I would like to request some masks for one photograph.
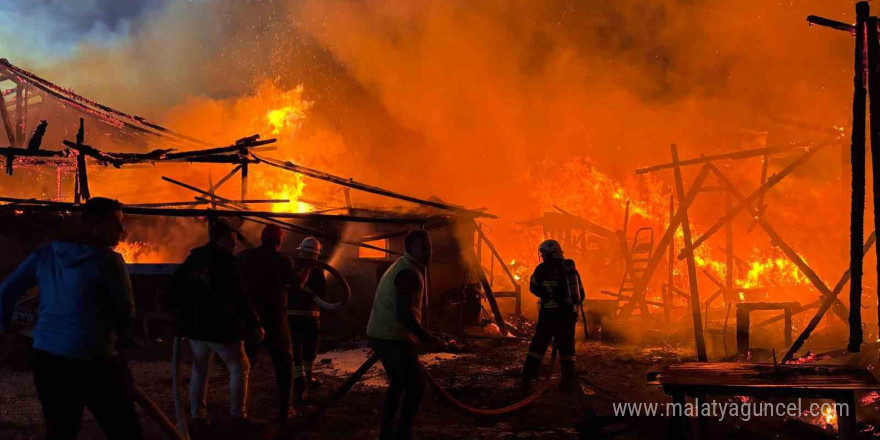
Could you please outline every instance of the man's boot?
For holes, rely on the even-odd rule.
[[[522,372],[522,382],[527,385],[537,378],[539,371],[541,363],[541,359],[536,357],[530,353],[526,357],[524,364]]]
[[[561,373],[561,377],[559,385],[559,389],[563,391],[573,391],[576,383],[575,376],[575,362],[571,360],[560,360]]]

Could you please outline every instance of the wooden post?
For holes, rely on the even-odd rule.
[[[707,361],[706,349],[702,327],[702,322],[698,289],[696,267],[693,252],[688,252],[687,261],[690,290],[690,302],[692,311],[697,355],[699,361],[703,362]],[[678,165],[678,155],[676,146],[672,143],[671,148],[672,162],[674,165],[674,171],[676,191],[680,201],[685,199],[685,192],[681,173],[681,169]],[[692,248],[692,240],[687,211],[685,206],[682,216],[681,225],[684,238],[684,244],[686,248]]]
[[[856,28],[853,107],[852,109],[851,166],[852,175],[851,184],[850,267],[851,273],[849,322],[850,336],[847,348],[849,352],[858,352],[863,341],[861,322],[861,302],[863,265],[860,253],[864,232],[865,190],[866,189],[865,164],[866,149],[865,145],[866,103],[866,67],[867,60],[865,43],[866,35],[866,25],[869,15],[869,3],[864,1],[856,4]]]
[[[24,133],[25,117],[23,104],[24,100],[24,87],[19,83],[16,88],[15,121],[15,131],[16,147],[22,148],[24,145],[24,140],[25,138]]]
[[[671,309],[673,300],[672,289],[671,291],[674,281],[674,264],[675,266],[674,246],[668,246],[668,259],[667,282],[667,288],[663,290],[664,296],[663,300],[664,304],[664,317],[668,322],[671,318]],[[669,215],[670,227],[672,227],[672,221],[675,212],[674,207],[674,193],[670,193]]]
[[[78,151],[76,156],[77,170],[77,177],[78,187],[77,200],[81,196],[84,201],[88,201],[90,197],[85,156],[82,151]],[[80,126],[76,138],[77,145],[82,145],[84,142],[84,122],[83,118],[80,118]]]
[[[733,288],[734,280],[734,272],[733,229],[732,222],[728,222],[725,226],[726,268],[724,303],[728,303],[735,300]],[[727,212],[732,209],[732,197],[728,191],[724,191],[724,197],[725,211]]]
[[[750,315],[749,310],[744,303],[737,304],[736,313],[736,339],[737,353],[742,355],[748,353],[750,341],[749,329],[750,325]]]
[[[241,165],[241,177],[240,198],[243,200],[247,199],[248,189],[248,162],[244,161]]]
[[[2,118],[2,122],[5,130],[7,134],[7,138],[9,143],[9,147],[16,147],[15,133],[9,117],[8,110],[6,106],[6,102],[4,97],[0,93],[0,118]]]
[[[868,73],[870,93],[870,125],[871,159],[873,176],[872,183],[873,196],[874,230],[880,229],[880,204],[877,203],[877,199],[880,194],[880,40],[878,40],[878,17],[870,17],[867,22],[868,62]],[[878,258],[876,267],[877,275],[880,276],[880,247],[876,250]],[[880,324],[880,294],[878,294],[878,324]]]

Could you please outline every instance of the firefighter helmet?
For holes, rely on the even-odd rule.
[[[300,245],[297,249],[301,252],[314,254],[316,257],[321,254],[322,250],[322,246],[319,240],[313,237],[307,237],[302,241]]]
[[[538,250],[543,258],[563,258],[563,251],[558,241],[551,239],[549,239],[544,241],[539,245]]]

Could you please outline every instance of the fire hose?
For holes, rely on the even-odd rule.
[[[442,387],[434,376],[429,373],[422,363],[419,364],[431,385],[448,401],[458,408],[472,414],[482,416],[494,416],[506,414],[524,408],[539,398],[549,386],[552,375],[552,366],[555,360],[557,352],[555,347],[551,356],[550,367],[541,385],[531,394],[518,402],[497,409],[485,409],[468,406],[450,394],[446,389]],[[290,432],[294,433],[304,429],[313,423],[357,383],[376,363],[379,359],[377,355],[373,354],[352,374],[348,377],[344,383],[292,428]]]
[[[312,297],[314,303],[319,307],[326,310],[336,310],[346,305],[351,300],[351,288],[344,276],[334,267],[324,262],[318,261],[315,266],[326,271],[335,277],[342,285],[344,292],[344,298],[342,301],[335,303],[330,303],[325,301],[316,295]]]
[[[430,384],[449,402],[459,409],[474,415],[485,416],[494,416],[506,414],[516,411],[525,407],[537,400],[548,388],[552,377],[552,368],[556,358],[557,352],[554,346],[552,353],[549,367],[544,379],[537,389],[531,394],[525,398],[515,403],[500,408],[490,409],[485,409],[469,406],[451,395],[446,389],[442,387],[434,376],[420,363],[420,367],[425,374]]]

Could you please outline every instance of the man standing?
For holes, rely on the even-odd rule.
[[[438,340],[422,327],[420,321],[425,282],[423,274],[431,259],[432,246],[428,232],[424,230],[412,230],[405,238],[405,253],[384,273],[377,287],[367,331],[371,346],[382,363],[390,382],[383,410],[379,433],[379,439],[410,439],[412,425],[424,392],[424,378],[420,368],[416,344],[418,341],[438,344]]]
[[[38,320],[34,332],[34,381],[43,410],[46,427],[46,439],[76,439],[79,430],[83,409],[87,406],[109,439],[141,439],[141,432],[132,397],[133,384],[130,371],[116,349],[117,343],[124,346],[130,339],[135,309],[129,274],[121,255],[113,251],[123,234],[121,203],[115,200],[96,197],[88,200],[81,215],[78,236],[74,241],[56,241],[36,249],[0,286],[0,333],[9,325],[17,299],[34,285],[39,288]]]
[[[303,283],[298,279],[294,279],[293,262],[291,258],[279,252],[282,243],[283,233],[279,225],[268,225],[262,230],[260,247],[244,250],[238,254],[237,259],[243,281],[252,303],[260,317],[266,330],[266,343],[274,368],[277,388],[278,418],[282,420],[292,417],[295,413],[291,401],[293,381],[293,354],[291,344],[291,333],[285,312],[288,299],[288,284],[294,282],[297,286]],[[248,356],[253,366],[258,353],[258,343],[246,343]]]
[[[214,220],[209,226],[209,244],[193,249],[174,276],[171,299],[172,305],[178,312],[178,331],[180,335],[189,339],[193,354],[193,364],[190,391],[191,416],[195,424],[208,425],[206,408],[207,384],[213,357],[217,352],[229,371],[230,414],[236,421],[247,422],[246,406],[250,366],[244,349],[243,340],[247,335],[261,340],[265,333],[260,320],[248,300],[238,272],[233,254],[238,232],[223,220]]]
[[[562,248],[556,240],[546,240],[539,245],[539,252],[543,261],[536,268],[530,280],[530,291],[540,299],[538,321],[534,335],[529,347],[522,374],[523,379],[527,384],[537,376],[540,365],[547,348],[552,340],[559,354],[561,373],[560,389],[569,390],[574,386],[575,358],[575,331],[577,320],[577,309],[584,300],[584,291],[572,260],[565,260]]]
[[[288,298],[287,313],[293,340],[294,388],[295,401],[299,404],[303,404],[306,387],[313,390],[318,387],[320,383],[313,375],[313,365],[316,358],[320,333],[321,315],[318,307],[312,299],[316,296],[323,299],[326,295],[327,285],[325,277],[321,270],[312,270],[322,251],[322,244],[315,237],[308,237],[303,240],[298,248],[298,255],[294,262],[297,277],[306,281],[298,285],[294,293]]]

